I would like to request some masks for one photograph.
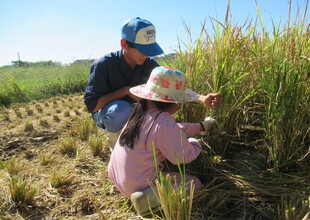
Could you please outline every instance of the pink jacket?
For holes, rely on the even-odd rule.
[[[156,153],[157,163],[159,167],[159,171],[163,169],[163,163],[166,158],[173,164],[177,164],[176,157],[181,162],[188,163],[194,160],[201,153],[201,145],[196,139],[188,137],[199,135],[200,131],[200,123],[176,123],[175,120],[170,113],[166,112],[161,113],[154,122],[154,118],[161,112],[155,109],[148,110],[140,129],[140,135],[139,139],[136,139],[134,149],[131,149],[125,146],[120,146],[118,141],[116,144],[111,156],[108,166],[108,174],[110,179],[120,191],[122,193],[129,198],[133,192],[149,187],[149,182],[153,182],[156,176],[156,170],[152,148],[152,144],[154,145]]]

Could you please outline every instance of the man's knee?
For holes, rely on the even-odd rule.
[[[113,101],[108,104],[102,109],[95,113],[94,118],[97,123],[97,126],[110,132],[115,133],[120,131],[124,126],[127,121],[132,109],[132,105],[125,101],[119,100],[115,100],[117,101]]]

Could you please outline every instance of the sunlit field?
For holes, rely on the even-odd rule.
[[[190,194],[185,192],[185,183],[179,188],[171,187],[171,179],[159,176],[155,189],[162,206],[148,217],[154,219],[281,219],[290,220],[309,219],[310,203],[310,27],[305,18],[307,9],[301,14],[273,26],[270,31],[265,27],[258,8],[257,22],[246,21],[241,25],[233,24],[230,20],[229,7],[224,24],[211,18],[211,25],[202,24],[200,36],[192,36],[190,28],[184,24],[190,40],[186,42],[180,39],[179,48],[172,57],[158,58],[159,64],[179,69],[187,73],[188,87],[200,93],[219,92],[223,95],[222,107],[217,110],[208,109],[196,104],[183,104],[175,116],[177,121],[198,122],[210,115],[217,119],[216,129],[197,137],[203,145],[202,154],[190,164],[175,166],[167,162],[165,169],[198,176],[203,184],[203,189],[197,193],[191,190]],[[105,132],[95,126],[83,103],[83,92],[87,84],[89,73],[89,65],[71,65],[65,66],[55,63],[42,63],[25,66],[17,64],[0,68],[0,156],[0,219],[142,219],[133,209],[130,201],[120,194],[107,177],[106,170],[110,155]]]
[[[56,95],[67,94],[84,91],[85,87],[86,87],[89,73],[89,65],[73,64],[64,66],[58,63],[54,63],[51,61],[34,63],[26,62],[22,62],[15,61],[13,66],[8,66],[0,67],[0,78],[1,82],[0,87],[0,106],[6,106],[16,102],[24,102],[51,97]]]

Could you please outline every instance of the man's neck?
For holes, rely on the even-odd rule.
[[[127,54],[126,52],[127,51],[123,49],[122,52],[123,55],[126,63],[132,68],[130,69],[134,69],[136,66],[136,65]]]

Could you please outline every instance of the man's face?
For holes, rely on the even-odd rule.
[[[147,56],[145,56],[141,53],[135,48],[132,48],[128,47],[126,51],[126,54],[124,54],[127,59],[126,62],[127,60],[129,61],[129,65],[131,64],[138,65],[142,65],[145,61],[147,58]]]
[[[134,69],[136,65],[142,65],[145,61],[147,58],[147,56],[145,56],[141,53],[135,48],[133,48],[129,47],[124,39],[121,40],[121,45],[123,50],[123,54],[126,61],[131,68]]]

